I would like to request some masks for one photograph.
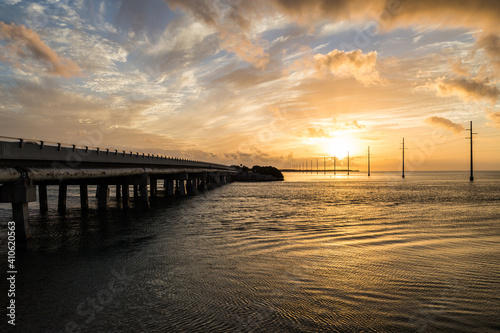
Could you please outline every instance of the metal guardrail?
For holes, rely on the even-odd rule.
[[[32,143],[39,144],[42,150],[47,144],[60,148],[71,148],[76,149],[78,148],[88,150],[86,151],[92,150],[98,152],[104,152],[108,153],[111,152],[117,154],[120,152],[120,154],[127,154],[139,156],[146,156],[146,154],[138,152],[122,150],[115,149],[103,148],[95,146],[87,146],[58,142],[42,140],[35,139],[15,138],[17,137],[0,136],[0,139],[4,139],[11,140],[14,142],[19,142],[20,147],[23,147],[25,143]],[[167,156],[162,154],[149,154],[148,152],[147,156],[150,156],[163,159],[167,159],[184,161],[195,162],[201,162],[201,161],[179,158],[171,156]]]
[[[6,139],[10,141],[0,141],[0,161],[5,163],[10,160],[27,161],[42,161],[46,164],[50,162],[56,166],[58,162],[77,167],[82,163],[90,163],[99,164],[104,163],[124,165],[151,165],[168,167],[169,166],[178,166],[202,168],[212,168],[232,170],[230,166],[206,162],[157,154],[143,153],[138,152],[114,149],[78,145],[49,141],[38,140],[0,136],[0,139]]]

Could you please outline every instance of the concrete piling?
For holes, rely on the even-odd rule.
[[[152,177],[150,177],[150,191],[151,197],[156,197],[157,193],[157,179]]]
[[[134,184],[133,187],[134,195],[134,197],[136,200],[139,196],[139,192],[138,187],[140,187],[136,184]]]
[[[109,188],[107,184],[103,184],[98,187],[98,209],[101,210],[105,210],[108,208],[109,200]]]
[[[88,186],[85,184],[81,184],[80,187],[80,198],[81,210],[83,211],[87,211],[88,209]]]
[[[59,187],[58,206],[58,211],[60,214],[64,214],[66,211],[67,191],[67,185],[65,184],[60,184]]]
[[[123,184],[122,187],[122,198],[123,208],[128,208],[129,206],[129,185],[127,184]]]
[[[5,185],[0,188],[0,202],[7,203],[11,203],[12,207],[12,215],[15,223],[16,237],[16,241],[20,248],[31,248],[31,232],[29,218],[29,207],[28,203],[36,201],[36,188],[29,179],[22,177],[15,182]]]
[[[39,206],[40,212],[44,213],[48,211],[48,204],[47,189],[47,185],[41,184],[42,185],[38,185],[39,195]]]
[[[182,196],[186,196],[187,194],[185,183],[185,180],[178,180],[179,195]]]
[[[167,196],[174,196],[174,180],[172,179],[167,179],[165,180],[167,185],[166,188],[167,192]]]
[[[207,175],[208,174],[205,173],[201,174],[199,179],[198,190],[201,192],[205,192],[205,191],[207,188]]]
[[[149,209],[150,207],[148,192],[148,186],[150,182],[150,178],[147,174],[143,174],[141,177],[140,191],[140,195],[142,203],[144,207],[144,208]]]

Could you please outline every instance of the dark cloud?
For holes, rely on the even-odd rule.
[[[174,9],[180,8],[188,11],[209,25],[218,26],[228,23],[242,30],[248,30],[250,26],[264,17],[283,14],[289,18],[302,24],[315,24],[323,19],[337,20],[376,20],[383,27],[387,27],[431,24],[433,25],[459,27],[478,27],[487,28],[495,31],[500,20],[500,7],[497,0],[470,0],[466,1],[446,0],[437,1],[433,0],[302,0],[235,1],[229,4],[224,1],[207,0],[203,1],[189,0],[165,0]]]
[[[455,79],[438,79],[436,82],[435,87],[439,94],[445,96],[454,95],[460,97],[466,101],[473,100],[488,100],[493,104],[495,103],[500,95],[500,90],[497,86],[490,84],[488,80],[479,80],[464,78],[459,78]]]
[[[487,34],[489,35],[484,35],[479,37],[478,42],[478,46],[484,49],[494,68],[496,72],[500,74],[500,36],[492,34]]]
[[[432,116],[432,117],[427,118],[426,117],[425,122],[431,125],[447,129],[448,130],[452,131],[455,133],[460,133],[462,132],[466,129],[463,125],[455,123],[450,120],[446,118],[436,116]]]
[[[384,29],[390,29],[400,26],[423,25],[435,25],[443,27],[480,27],[486,30],[495,31],[500,20],[500,7],[495,0],[464,1],[446,0],[437,1],[431,0],[340,0],[275,0],[272,1],[281,11],[300,22],[307,23],[315,22],[319,19],[346,20],[372,20],[378,22],[380,27]]]

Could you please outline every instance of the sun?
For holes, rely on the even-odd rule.
[[[330,140],[323,145],[325,145],[324,149],[330,156],[334,156],[341,159],[347,157],[349,151],[352,154],[354,146],[351,138],[347,137],[341,137],[335,138]]]

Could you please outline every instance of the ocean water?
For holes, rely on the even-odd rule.
[[[194,197],[155,199],[149,212],[133,209],[123,212],[114,202],[108,212],[100,213],[92,209],[85,217],[80,214],[77,188],[70,188],[67,214],[60,216],[56,210],[56,188],[49,188],[50,212],[40,216],[36,204],[30,204],[34,239],[33,250],[17,254],[18,268],[16,291],[17,314],[15,332],[500,332],[500,172],[478,172],[472,184],[465,172],[409,173],[404,181],[397,173],[336,175],[286,173],[284,182],[262,183],[233,183]],[[10,206],[0,205],[1,222],[10,220]],[[0,234],[5,249],[6,229],[1,227]]]

